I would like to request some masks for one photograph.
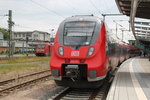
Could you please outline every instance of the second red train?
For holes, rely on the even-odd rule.
[[[49,43],[40,43],[38,44],[37,45],[36,52],[36,56],[50,56],[52,52],[53,45],[52,45]]]

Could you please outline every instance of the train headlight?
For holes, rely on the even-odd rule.
[[[64,55],[64,51],[63,47],[58,47],[58,52],[60,56],[63,56]]]
[[[91,56],[94,52],[95,47],[94,49],[94,47],[90,47],[88,52],[87,56]]]

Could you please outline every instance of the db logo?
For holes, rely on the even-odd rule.
[[[79,51],[72,51],[71,54],[71,56],[79,56]]]

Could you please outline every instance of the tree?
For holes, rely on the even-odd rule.
[[[4,28],[0,28],[0,32],[2,32],[4,36],[4,40],[8,40],[9,38],[9,34],[7,30],[7,29]]]

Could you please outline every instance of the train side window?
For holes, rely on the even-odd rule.
[[[106,56],[109,56],[110,54],[109,49],[109,45],[106,41]]]

